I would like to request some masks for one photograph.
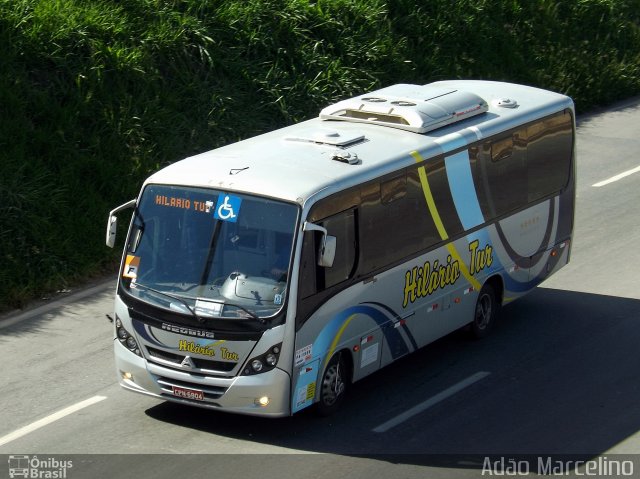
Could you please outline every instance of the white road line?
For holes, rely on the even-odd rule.
[[[491,373],[480,371],[432,397],[373,429],[372,431],[379,433],[385,432],[444,400],[486,377]]]
[[[625,177],[635,173],[640,172],[640,166],[637,167],[630,170],[628,170],[610,178],[592,185],[594,187],[601,187],[619,180]]]
[[[50,415],[46,417],[12,432],[0,438],[0,447],[10,442],[26,435],[32,432],[67,416],[87,407],[104,400],[108,398],[102,396],[95,396],[75,404]]]

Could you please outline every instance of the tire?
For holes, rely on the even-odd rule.
[[[498,310],[498,304],[496,300],[495,290],[491,284],[486,284],[482,287],[478,296],[474,310],[474,315],[473,320],[470,324],[472,336],[476,338],[483,338],[487,336],[494,327]]]
[[[320,395],[316,410],[319,415],[324,417],[334,414],[340,407],[344,401],[346,395],[348,384],[347,374],[348,373],[345,361],[342,357],[342,353],[337,353],[331,360],[324,371],[320,385]]]

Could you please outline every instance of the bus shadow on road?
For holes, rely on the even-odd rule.
[[[538,287],[529,295],[504,308],[499,323],[491,336],[481,341],[471,341],[461,332],[454,333],[406,357],[353,385],[346,403],[338,413],[328,418],[319,418],[309,409],[289,418],[269,419],[240,416],[166,403],[147,409],[147,415],[157,420],[223,436],[261,444],[316,453],[375,458],[388,462],[460,468],[482,468],[482,457],[508,455],[551,455],[586,458],[604,453],[640,430],[640,383],[637,378],[640,367],[640,300]],[[373,432],[376,427],[435,396],[443,390],[478,371],[488,372],[487,377],[383,432]]]

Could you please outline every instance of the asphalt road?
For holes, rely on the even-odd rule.
[[[617,456],[640,452],[640,286],[637,276],[640,265],[640,215],[640,103],[640,98],[578,121],[578,179],[576,225],[571,263],[526,297],[504,308],[499,326],[483,341],[472,341],[457,332],[355,384],[343,409],[333,417],[320,419],[310,411],[278,420],[237,416],[170,404],[121,390],[117,384],[112,355],[112,326],[104,316],[112,311],[114,279],[22,313],[0,318],[0,477],[6,477],[18,454],[73,461],[73,467],[65,469],[66,477],[321,477],[481,477],[484,455],[517,457],[535,461],[540,457],[589,459],[632,458],[635,476],[640,476],[640,462],[636,456]]]

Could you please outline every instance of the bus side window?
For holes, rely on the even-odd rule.
[[[527,138],[526,129],[521,129],[501,138],[484,143],[479,149],[474,148],[470,149],[471,160],[479,170],[480,184],[477,184],[480,203],[485,219],[491,219],[499,217],[526,205],[528,201],[527,186]]]
[[[402,174],[382,181],[368,184],[362,187],[359,223],[360,261],[358,273],[360,277],[366,277],[416,254],[430,247],[440,239],[425,202],[425,198],[417,167],[411,167],[404,170]]]
[[[322,233],[311,231],[305,232],[301,262],[300,285],[300,297],[304,298],[332,287],[352,277],[355,269],[357,254],[356,227],[356,213],[355,209],[351,209],[316,222],[327,229],[329,235],[336,237],[337,242],[335,259],[332,267],[322,267],[317,265],[317,253],[322,237]]]
[[[570,177],[573,140],[572,119],[569,112],[562,112],[535,122],[526,127],[516,130],[505,136],[470,147],[469,152],[475,184],[482,212],[488,221],[528,205],[558,192],[565,187]]]
[[[357,209],[350,209],[316,222],[327,229],[329,235],[336,237],[336,254],[332,267],[322,267],[317,264],[317,257],[318,248],[322,239],[322,233],[315,231],[308,231],[304,233],[300,265],[299,286],[299,303],[296,324],[297,330],[303,325],[315,309],[322,304],[331,296],[347,285],[351,284],[349,280],[354,276],[357,264],[358,248],[356,223]]]
[[[321,278],[323,282],[322,286],[326,289],[342,282],[352,277],[354,273],[355,267],[357,249],[355,221],[356,215],[355,210],[349,210],[328,218],[320,223],[327,229],[328,234],[337,238],[336,254],[333,266],[329,268],[320,268],[322,272]]]
[[[564,112],[530,125],[528,129],[529,142],[527,159],[528,167],[528,200],[532,202],[551,194],[556,193],[566,186],[570,175],[572,148],[572,120],[569,112]]]
[[[381,203],[385,205],[401,199],[405,197],[407,193],[407,177],[404,173],[384,182],[380,186],[380,191]]]

